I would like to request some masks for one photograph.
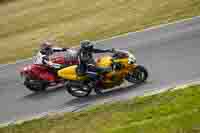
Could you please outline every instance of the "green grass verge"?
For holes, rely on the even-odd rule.
[[[97,0],[99,1],[91,0],[58,0],[60,1],[52,0],[13,0],[4,4],[0,4],[0,63],[4,63],[18,59],[26,58],[32,56],[34,50],[38,48],[39,43],[44,40],[57,40],[58,43],[63,46],[68,46],[77,45],[81,39],[87,39],[96,40],[113,36],[132,31],[134,31],[156,25],[166,23],[185,18],[200,15],[200,0],[113,0]],[[9,0],[2,0],[7,1]]]
[[[37,120],[30,121],[19,125],[14,125],[2,128],[0,128],[0,133],[135,133],[133,132],[140,133],[195,133],[200,132],[200,105],[199,101],[200,97],[200,86],[192,86],[182,90],[170,91],[159,94],[154,95],[145,97],[138,97],[128,101],[118,102],[110,104],[100,105],[93,107],[81,112],[73,113],[67,113],[60,115],[56,115],[52,117],[44,118]]]

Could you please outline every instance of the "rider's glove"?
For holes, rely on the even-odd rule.
[[[70,48],[63,48],[63,51],[68,51],[66,50]]]
[[[55,63],[50,66],[56,69],[60,69],[61,67],[61,65],[59,64],[55,64]]]
[[[113,53],[117,52],[116,51],[115,48],[112,48],[111,51]]]
[[[115,49],[113,48],[111,49],[107,49],[107,52],[114,53],[115,51]]]

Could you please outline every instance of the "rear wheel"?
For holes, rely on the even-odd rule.
[[[31,91],[36,92],[38,92],[45,91],[47,86],[43,81],[36,80],[38,81],[34,80],[33,80],[26,78],[24,82],[24,84],[26,87],[27,88]]]
[[[68,92],[69,93],[73,96],[78,97],[84,97],[88,96],[91,92],[92,91],[92,87],[88,86],[90,85],[84,85],[78,86],[74,87],[76,86],[66,85],[66,88]]]
[[[133,72],[129,73],[129,74],[126,79],[127,81],[133,83],[137,84],[145,82],[148,77],[148,73],[145,67],[144,67],[140,65],[138,65]]]

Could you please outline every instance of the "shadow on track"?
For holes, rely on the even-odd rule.
[[[57,93],[65,90],[64,89],[63,87],[59,87],[57,88],[52,88],[47,90],[43,92],[34,92],[36,93],[33,92],[29,94],[22,97],[21,100],[27,99],[32,100],[36,100],[45,99],[50,96],[55,95],[55,93]]]
[[[143,84],[134,84],[124,87],[122,87],[111,90],[105,92],[101,95],[94,94],[92,95],[87,96],[89,97],[79,98],[75,98],[69,101],[68,101],[62,105],[60,106],[59,107],[59,108],[63,108],[71,106],[76,106],[84,104],[88,104],[96,102],[99,100],[105,99],[105,100],[112,97],[112,98],[125,94],[129,92],[133,89],[137,88],[140,89],[137,87],[142,86],[146,83],[141,83]]]

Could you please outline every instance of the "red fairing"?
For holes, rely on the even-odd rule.
[[[50,72],[48,67],[42,65],[34,64],[33,64],[31,65],[26,66],[22,69],[24,69],[23,72],[25,74],[28,76],[32,77],[31,78],[43,80],[50,81],[54,81],[56,80],[56,76],[51,72]]]
[[[25,75],[31,78],[31,79],[40,80],[51,81],[49,82],[53,81],[56,81],[58,77],[57,78],[56,74],[51,71],[51,68],[48,67],[43,65],[35,64],[31,64],[33,65],[28,65],[26,66],[20,71],[22,75]],[[79,63],[78,59],[69,55],[70,56],[66,56],[65,53],[57,53],[59,54],[54,54],[51,56],[50,57],[50,61],[54,62],[52,63],[60,64],[68,66],[70,65],[74,65]]]
[[[63,55],[57,56],[59,55],[55,56],[52,56],[50,60],[54,63],[61,64],[66,64],[64,56]]]

